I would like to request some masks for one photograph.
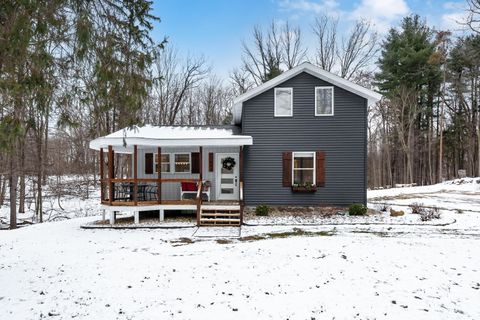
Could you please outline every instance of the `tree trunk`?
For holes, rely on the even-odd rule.
[[[42,174],[40,170],[37,175],[37,189],[36,208],[36,215],[39,223],[43,223],[43,207],[42,182]]]
[[[17,186],[18,178],[16,170],[15,157],[15,151],[13,151],[10,158],[10,175],[9,179],[10,189],[10,229],[16,229],[17,227],[16,203],[17,191]]]
[[[433,116],[430,116],[429,122],[428,135],[428,184],[432,184],[434,183],[433,170]]]
[[[411,124],[408,133],[408,139],[407,144],[408,148],[407,153],[407,170],[408,176],[406,184],[407,183],[413,183],[413,162],[412,160],[414,152],[413,151],[413,142],[412,144],[413,136],[413,127]]]
[[[24,139],[22,139],[24,143],[21,143],[20,150],[20,173],[19,177],[20,181],[19,200],[18,214],[19,213],[25,213],[25,192],[26,194],[25,187],[26,189],[25,182],[25,148]]]
[[[6,184],[7,180],[5,176],[3,175],[1,176],[0,177],[0,182],[1,180],[0,187],[0,207],[3,206],[5,200],[6,186],[7,186]]]
[[[42,192],[43,186],[44,166],[43,151],[42,147],[43,137],[42,139],[43,132],[37,132],[36,142],[37,146],[37,160],[39,165],[37,167],[37,187],[36,210],[35,208],[36,213],[37,221],[41,223],[43,222],[43,197]]]
[[[45,186],[47,182],[47,172],[45,169],[45,164],[48,160],[48,146],[49,118],[49,108],[46,108],[45,121],[44,138],[44,143],[41,167],[42,165],[42,185]],[[43,134],[40,131],[39,135]]]

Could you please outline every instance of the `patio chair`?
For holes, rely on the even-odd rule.
[[[191,194],[196,195],[198,190],[197,185],[197,183],[193,182],[181,182],[180,187],[181,197],[180,197],[182,201],[184,199],[184,195],[189,194]],[[202,184],[202,196],[206,195],[208,203],[210,200],[210,187],[208,183],[205,183],[209,181],[203,181]]]

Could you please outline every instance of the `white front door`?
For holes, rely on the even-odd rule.
[[[216,154],[216,192],[218,200],[238,200],[239,184],[239,157],[238,153],[222,153],[220,154]]]

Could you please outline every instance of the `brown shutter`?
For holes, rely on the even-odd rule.
[[[324,187],[325,185],[325,152],[321,151],[317,151],[316,154],[316,185],[319,187]]]
[[[153,174],[153,153],[146,153],[145,156],[145,174]]]
[[[209,163],[208,167],[209,172],[213,172],[214,170],[214,153],[210,152],[209,155],[209,160],[208,158]]]
[[[286,187],[290,187],[292,184],[292,153],[290,152],[284,152],[283,155],[283,186]]]
[[[191,173],[194,174],[199,174],[200,172],[200,153],[198,152],[192,152],[191,155]]]

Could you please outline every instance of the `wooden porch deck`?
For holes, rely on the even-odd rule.
[[[211,201],[202,203],[197,200],[162,200],[160,204],[156,201],[133,202],[117,201],[119,202],[105,200],[101,202],[104,210],[103,218],[105,221],[105,211],[110,211],[110,224],[114,224],[116,219],[116,212],[133,212],[135,224],[139,224],[140,220],[140,213],[146,211],[153,211],[158,210],[160,222],[164,220],[165,211],[172,210],[190,210],[196,212],[198,226],[241,226],[243,218],[242,211],[242,206],[240,201]]]
[[[100,168],[101,204],[104,210],[110,212],[110,220],[113,225],[115,221],[115,213],[125,211],[134,212],[136,224],[139,220],[140,211],[159,210],[161,221],[164,216],[164,210],[195,210],[197,217],[197,225],[241,225],[243,218],[243,147],[239,148],[239,181],[239,193],[238,200],[232,201],[204,201],[203,196],[208,188],[203,180],[203,161],[202,157],[203,147],[199,146],[198,159],[199,165],[198,179],[170,178],[162,178],[161,170],[157,170],[157,178],[138,178],[138,145],[133,145],[133,178],[116,178],[114,167],[114,154],[112,145],[108,145],[108,178],[104,174],[104,150],[100,147]],[[196,183],[195,199],[186,199],[170,200],[162,199],[162,187],[163,183],[173,183],[182,185],[182,183]],[[160,145],[157,149],[157,158],[161,159],[162,153]]]

